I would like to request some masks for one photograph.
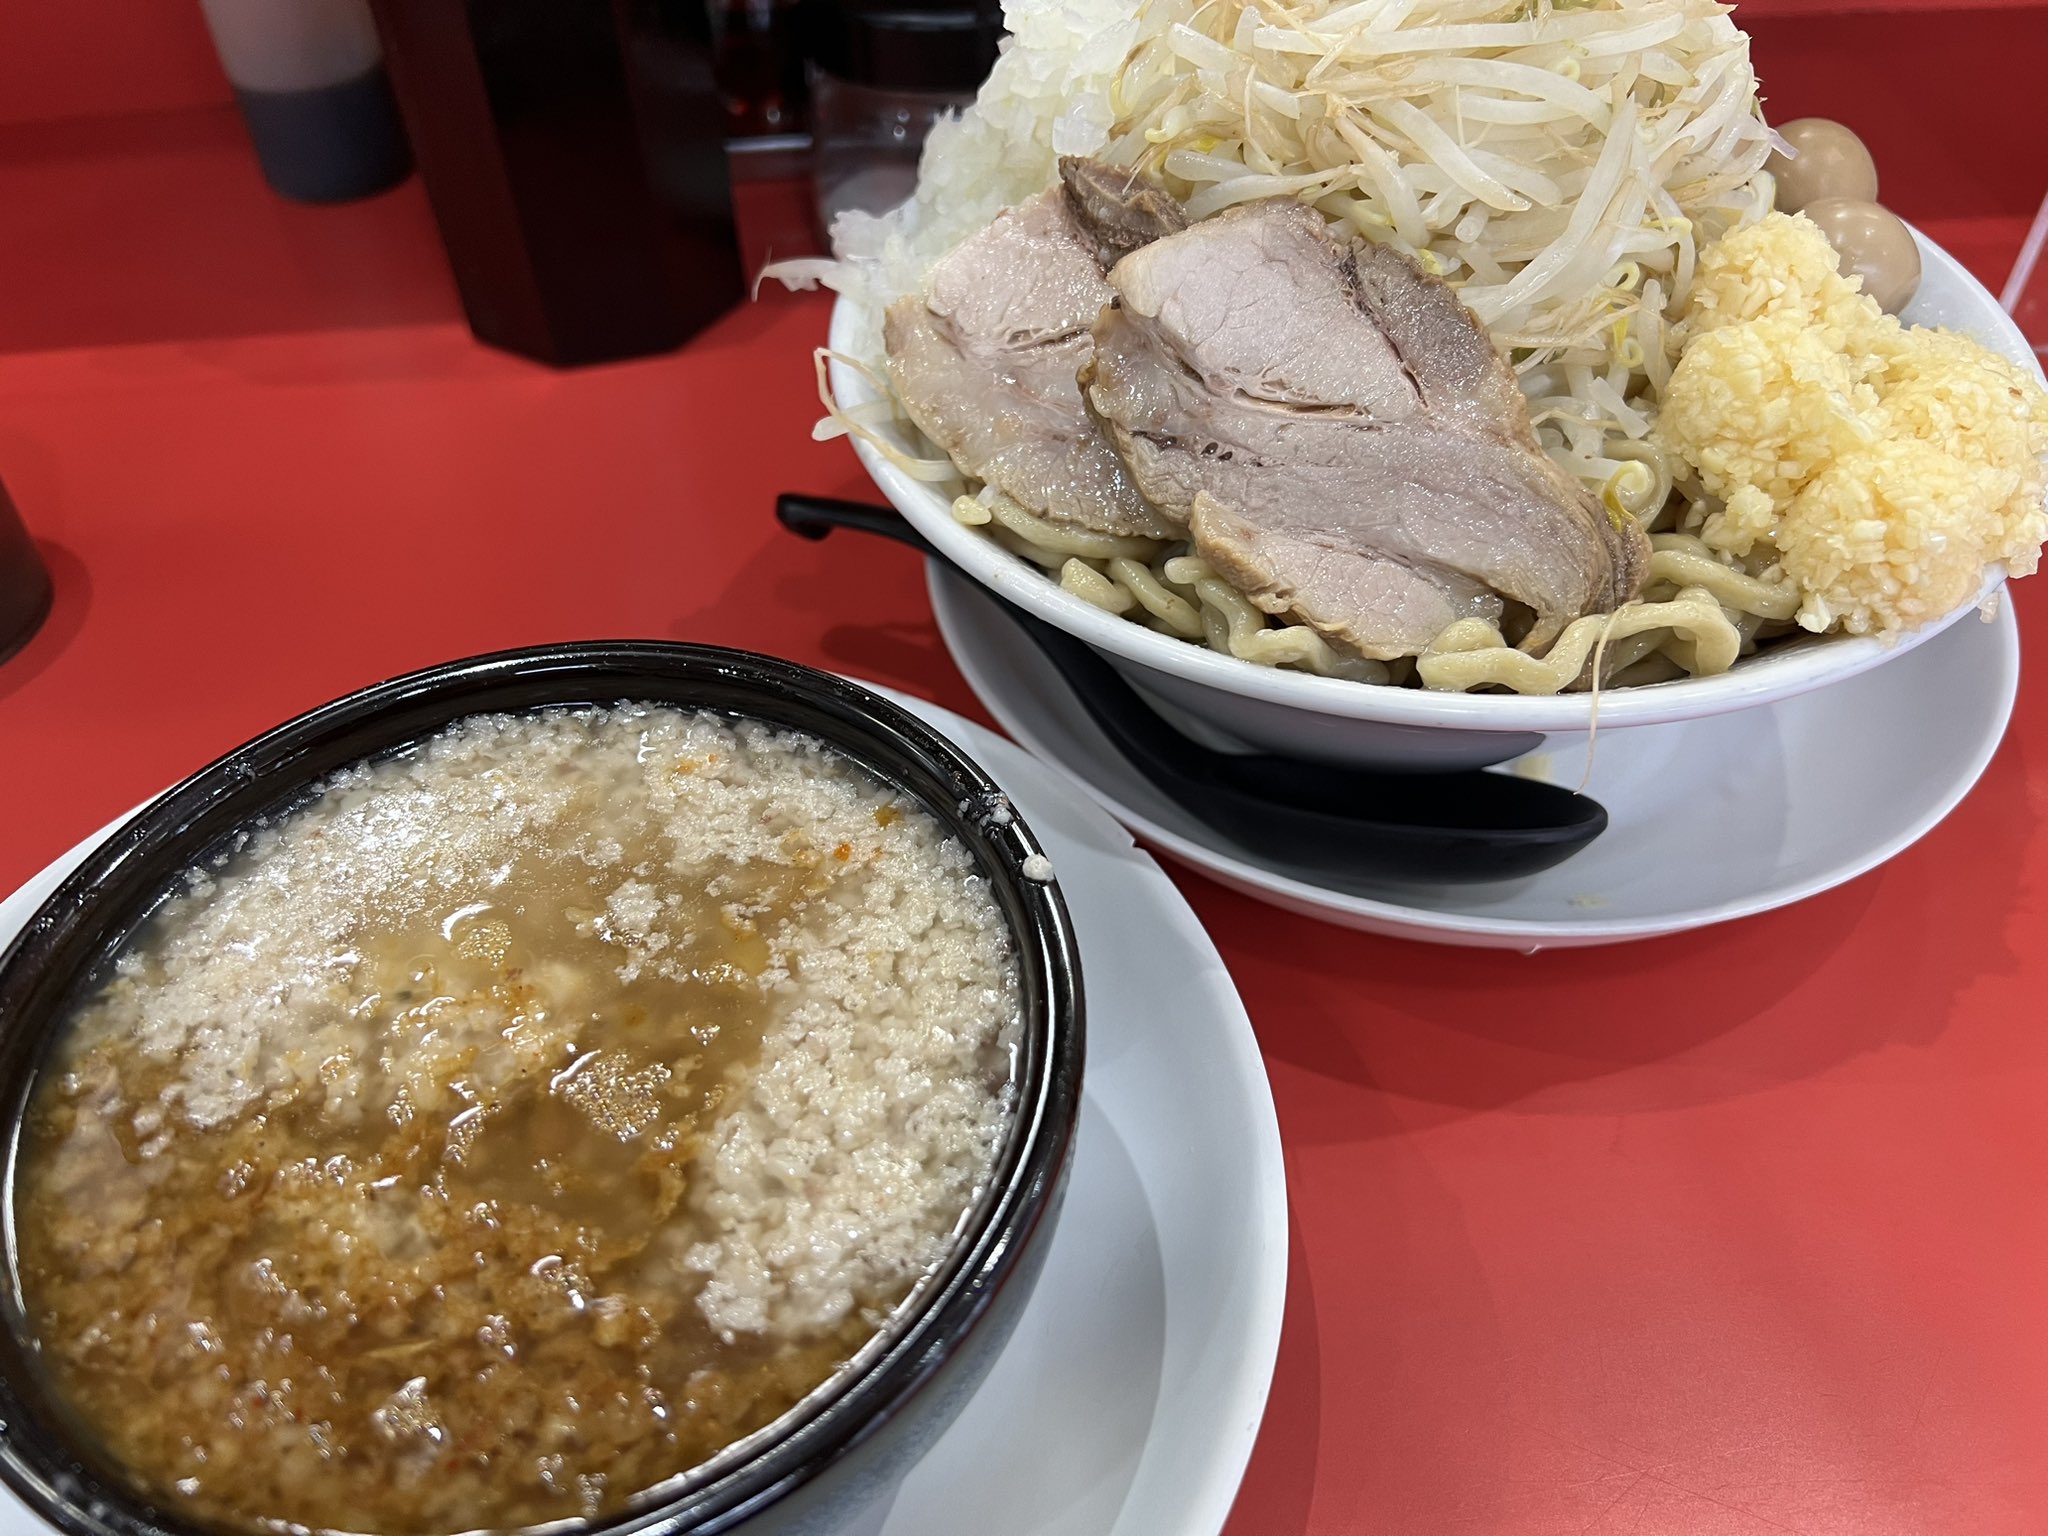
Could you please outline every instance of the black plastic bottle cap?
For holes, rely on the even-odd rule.
[[[845,81],[880,89],[965,93],[978,88],[996,59],[1002,30],[1001,13],[992,0],[946,0],[942,3],[921,3],[917,0],[805,0],[805,29],[810,59],[823,71]]]

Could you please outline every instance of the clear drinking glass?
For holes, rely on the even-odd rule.
[[[2045,196],[2001,297],[2003,305],[2048,367],[2048,196]]]
[[[939,91],[873,86],[837,78],[813,65],[809,73],[814,140],[814,178],[819,217],[827,232],[838,213],[851,209],[881,214],[906,200],[915,189],[919,158],[929,129],[944,115],[972,103],[973,91]]]
[[[997,56],[1003,21],[995,0],[807,0],[804,16],[814,147],[814,178],[819,217],[827,232],[838,214],[852,209],[877,214],[901,203],[914,190],[919,157],[929,130],[943,115],[969,105]]]

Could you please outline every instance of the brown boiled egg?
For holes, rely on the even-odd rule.
[[[1782,212],[1798,212],[1823,199],[1850,199],[1873,204],[1878,197],[1878,177],[1873,157],[1858,136],[1843,124],[1825,118],[1802,118],[1780,126],[1779,135],[1797,154],[1792,158],[1774,150],[1766,165],[1776,181],[1776,207]]]
[[[1801,211],[1819,227],[1836,251],[1842,274],[1862,278],[1864,291],[1887,312],[1895,315],[1902,311],[1917,291],[1922,273],[1920,254],[1911,232],[1899,218],[1874,202],[1848,198],[1826,198],[1810,203]]]

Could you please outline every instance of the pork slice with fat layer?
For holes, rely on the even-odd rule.
[[[1415,655],[1452,618],[1499,616],[1503,597],[1528,606],[1536,620],[1523,644],[1538,651],[1581,614],[1611,611],[1640,589],[1650,550],[1638,524],[1610,514],[1538,447],[1513,375],[1457,294],[1390,247],[1349,251],[1332,240],[1316,212],[1289,200],[1238,207],[1131,253],[1109,275],[1118,302],[1099,316],[1084,385],[1141,495],[1191,530],[1199,552],[1269,612],[1293,614],[1369,656]]]
[[[1098,232],[1083,226],[1064,188],[1056,188],[1006,213],[950,251],[930,272],[924,293],[899,300],[886,311],[884,333],[891,381],[908,416],[969,475],[995,486],[1027,509],[1057,521],[1115,535],[1165,536],[1174,530],[1139,494],[1115,451],[1086,409],[1076,377],[1092,351],[1090,329],[1112,294],[1096,255]]]

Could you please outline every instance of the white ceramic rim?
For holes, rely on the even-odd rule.
[[[1993,621],[2002,642],[1996,674],[1978,674],[1993,702],[1981,737],[1966,766],[1931,808],[1902,831],[1822,874],[1712,906],[1640,919],[1590,919],[1544,923],[1449,913],[1334,891],[1238,859],[1165,827],[1105,791],[1056,754],[1056,746],[1021,725],[974,650],[959,643],[964,619],[955,605],[959,576],[928,560],[926,582],[938,624],[949,651],[976,694],[1012,737],[1041,757],[1050,757],[1098,804],[1141,837],[1186,864],[1248,894],[1272,898],[1293,911],[1311,910],[1385,933],[1397,929],[1418,940],[1509,947],[1584,946],[1635,941],[1737,920],[1797,903],[1869,873],[1917,842],[1948,816],[1977,783],[2002,742],[2016,702],[2020,670],[2018,625],[2009,603],[2003,604]]]
[[[1207,929],[1169,875],[1119,827],[1114,831],[1129,857],[1143,861],[1171,905],[1163,909],[1186,941],[1212,958],[1229,996],[1217,999],[1221,1025],[1210,1042],[1229,1079],[1244,1086],[1247,1110],[1258,1125],[1254,1142],[1236,1149],[1259,1200],[1260,1226],[1245,1235],[1265,1256],[1249,1301],[1226,1334],[1211,1335],[1206,1353],[1211,1361],[1219,1348],[1229,1352],[1228,1385],[1206,1396],[1215,1438],[1193,1472],[1184,1458],[1169,1482],[1183,1501],[1178,1511],[1124,1508],[1115,1530],[1172,1531],[1177,1536],[1218,1536],[1230,1516],[1262,1426],[1284,1326],[1290,1236],[1286,1165],[1271,1085],[1256,1034],[1240,994]],[[856,678],[850,679],[912,710],[1000,780],[1011,756],[1022,771],[1041,776],[1046,793],[1063,790],[1066,776],[1054,765],[1022,746],[929,701]],[[1086,807],[1113,823],[1115,819],[1094,799]],[[1027,819],[1033,814],[1028,796],[1017,797]],[[1134,1478],[1131,1491],[1135,1495],[1147,1484]],[[1170,1516],[1164,1526],[1151,1523],[1160,1516]]]
[[[1437,728],[1505,732],[1561,733],[1588,730],[1593,705],[1585,693],[1550,697],[1452,694],[1370,685],[1249,663],[1146,628],[1090,605],[951,515],[949,497],[905,473],[857,436],[852,443],[866,471],[891,503],[952,562],[979,582],[1094,647],[1132,663],[1220,691],[1328,716]],[[1616,728],[1681,721],[1772,702],[1860,674],[1927,641],[1998,596],[2005,575],[1994,567],[1977,596],[1942,619],[1889,643],[1870,638],[1836,637],[1795,644],[1745,660],[1721,676],[1606,691],[1599,696],[1599,727]],[[2011,319],[1963,266],[1916,230],[1926,275],[1922,289],[1974,291],[1997,318],[1979,340],[2048,380],[2039,359]],[[854,352],[871,319],[860,306],[842,296],[834,307],[827,344],[837,354]],[[829,367],[834,397],[846,406],[873,400],[877,392],[862,372],[834,358]]]

